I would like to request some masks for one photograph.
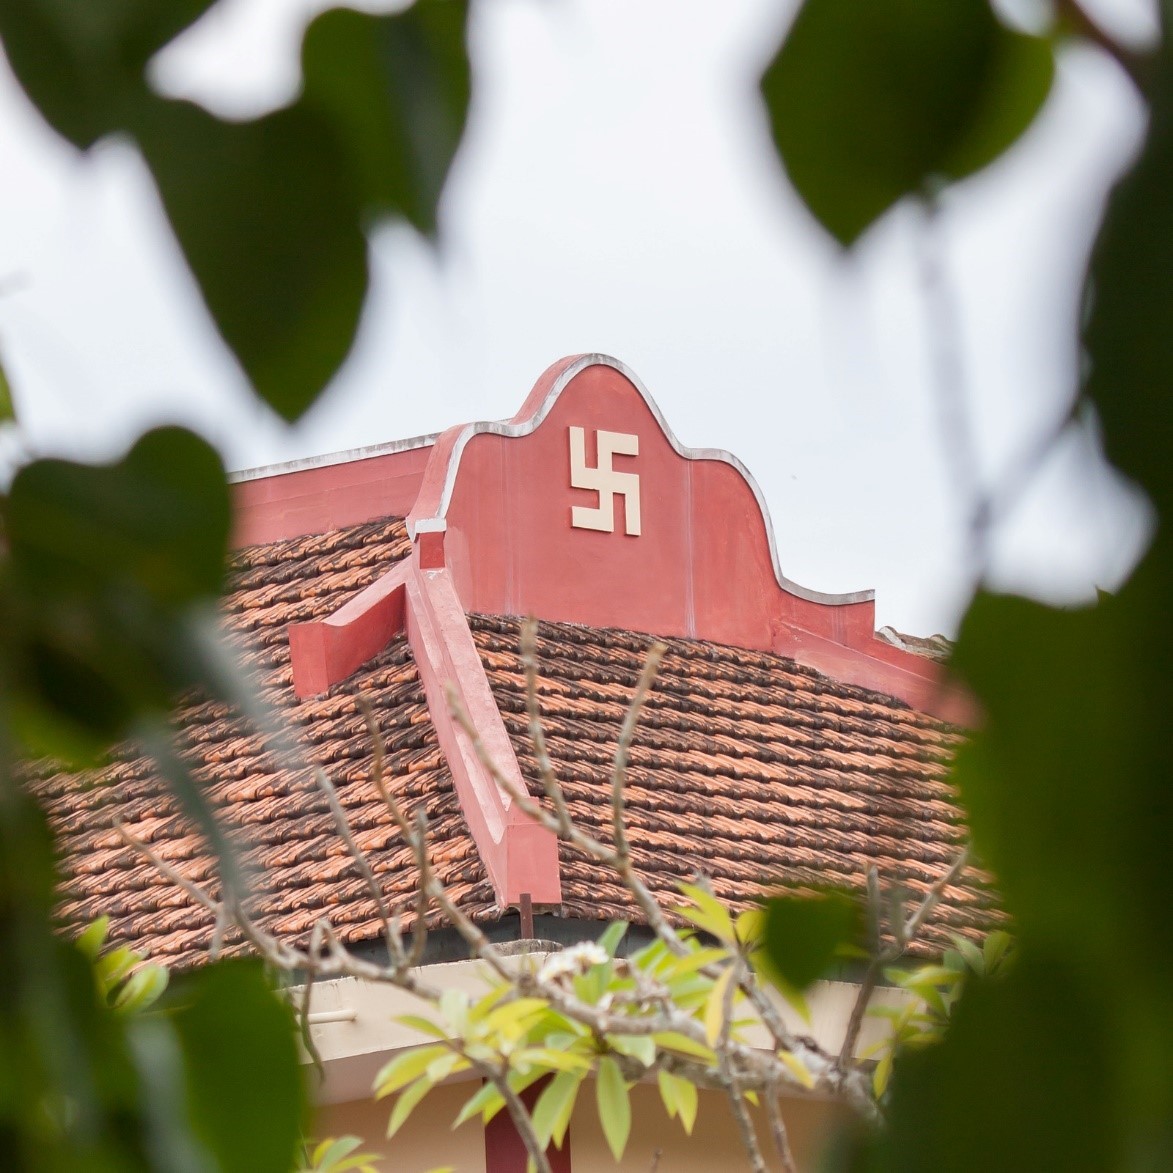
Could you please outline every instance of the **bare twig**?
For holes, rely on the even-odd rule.
[[[398,912],[390,908],[367,858],[358,845],[334,786],[321,771],[315,774],[341,836],[377,906],[388,942],[388,964],[382,965],[351,954],[328,919],[315,922],[305,951],[281,942],[262,929],[231,890],[221,901],[183,876],[120,826],[122,837],[216,917],[218,926],[232,921],[269,965],[306,974],[299,996],[303,1031],[314,1054],[307,1023],[313,985],[324,978],[345,976],[395,985],[436,1004],[441,993],[420,981],[415,968],[423,958],[430,902],[494,974],[513,988],[510,997],[537,997],[605,1043],[609,1035],[642,1036],[673,1033],[714,1052],[716,1064],[658,1048],[652,1066],[726,1093],[754,1171],[764,1173],[766,1164],[745,1094],[763,1095],[772,1139],[785,1173],[794,1173],[794,1159],[777,1099],[783,1092],[808,1088],[792,1069],[792,1057],[803,1065],[816,1091],[841,1097],[870,1121],[879,1116],[868,1080],[853,1058],[861,1021],[883,965],[897,957],[917,934],[944,891],[966,864],[965,852],[933,886],[911,915],[889,913],[891,946],[883,939],[883,898],[874,868],[868,876],[873,962],[853,1010],[842,1052],[833,1057],[811,1040],[791,1034],[776,1004],[754,978],[746,944],[730,943],[730,955],[697,970],[712,981],[734,966],[724,991],[721,1032],[713,1047],[694,1009],[683,1010],[653,972],[632,967],[632,986],[613,990],[597,1005],[579,999],[572,984],[503,955],[455,900],[435,872],[429,851],[427,811],[421,803],[411,815],[398,802],[386,778],[386,748],[369,700],[356,696],[372,743],[372,781],[417,864],[419,884],[411,946],[405,952]],[[619,876],[655,937],[677,957],[696,949],[674,926],[633,865],[625,820],[625,788],[635,731],[665,648],[657,644],[648,655],[619,734],[611,774],[613,845],[600,842],[574,823],[557,779],[541,727],[534,631],[529,623],[522,635],[530,729],[549,807],[536,800],[521,781],[497,768],[455,693],[448,692],[453,714],[485,769],[521,811]],[[467,1055],[458,1039],[449,1042],[499,1091],[537,1169],[549,1170],[524,1103],[508,1084],[509,1063]],[[773,1039],[773,1050],[749,1046],[733,1030],[735,999],[744,994]],[[650,1070],[632,1056],[614,1055],[626,1079],[643,1078]]]
[[[781,1111],[776,1091],[772,1091],[763,1096],[775,1149],[778,1154],[784,1173],[798,1173],[798,1169],[790,1143],[787,1129]]]
[[[613,840],[615,848],[615,867],[630,890],[631,881],[635,878],[626,831],[624,813],[624,792],[630,750],[643,706],[655,680],[660,664],[667,650],[667,645],[658,641],[649,649],[634,693],[622,724],[614,755],[611,779]]]
[[[666,918],[658,902],[630,865],[629,858],[626,866],[617,844],[613,850],[586,833],[571,821],[564,825],[562,819],[546,810],[523,788],[501,771],[484,745],[457,692],[451,687],[446,691],[450,710],[469,740],[480,763],[524,813],[558,836],[618,873],[651,930],[679,956],[688,950]],[[640,678],[636,696],[641,706],[654,678],[655,670],[663,654],[653,646]],[[536,692],[533,684],[527,681],[527,707],[536,708]],[[617,813],[613,810],[613,826],[618,822],[622,830],[622,806]],[[619,798],[622,804],[622,784]],[[627,843],[623,833],[622,842]]]
[[[873,950],[873,955],[857,993],[838,1059],[838,1067],[845,1071],[852,1061],[865,1014],[883,968],[899,959],[916,937],[927,918],[938,903],[945,888],[954,882],[967,865],[970,853],[967,845],[947,870],[932,886],[917,907],[894,936],[895,945],[887,949],[880,948],[878,940]],[[869,911],[873,924],[878,924],[883,912],[878,900],[878,880],[874,879],[876,869],[869,869]]]
[[[970,856],[970,849],[967,844],[962,849],[949,869],[934,883],[918,906],[906,922],[904,930],[905,940],[910,943],[915,939],[928,916],[938,904],[945,889],[954,883],[968,864]]]
[[[768,1173],[768,1167],[765,1161],[753,1122],[744,1098],[739,1078],[730,1071],[726,1092],[732,1113],[737,1124],[742,1144],[749,1158],[751,1169],[756,1173]]]
[[[558,821],[559,833],[565,837],[570,831],[572,823],[565,797],[548,753],[538,701],[538,665],[536,649],[537,627],[536,619],[526,618],[521,627],[520,656],[525,676],[528,723],[540,779],[553,807]]]
[[[474,1067],[495,1086],[505,1102],[506,1107],[537,1173],[551,1173],[549,1161],[534,1130],[532,1120],[528,1111],[518,1095],[509,1085],[506,1074],[488,1065],[473,1059]]]
[[[388,954],[388,961],[393,967],[404,963],[404,952],[397,914],[392,914],[387,907],[383,892],[366,857],[355,840],[344,809],[338,797],[336,789],[323,769],[317,767],[313,773],[318,786],[327,800],[337,830],[348,850],[374,901],[382,927]]]
[[[412,844],[413,831],[404,813],[387,786],[385,775],[386,747],[384,739],[368,698],[362,692],[355,695],[356,703],[363,715],[372,747],[372,779],[393,820],[408,844]],[[426,886],[421,882],[418,890],[416,914],[412,930],[412,945],[405,958],[402,954],[401,934],[400,941],[399,958],[406,967],[413,968],[418,965],[424,956],[427,938],[427,918],[429,898]],[[395,915],[395,926],[398,932],[399,915]]]
[[[312,1036],[310,1017],[312,993],[316,971],[316,965],[307,966],[305,982],[301,993],[299,1023],[303,1045],[313,1061],[315,1069],[320,1076],[324,1075],[324,1064]],[[307,949],[307,954],[311,960],[316,959],[320,952],[325,936],[326,921],[319,919],[312,928]]]
[[[197,903],[214,914],[219,914],[221,906],[205,889],[191,881],[155,852],[144,842],[131,833],[120,820],[115,819],[113,825],[115,830],[126,843],[146,858],[162,874],[191,897]]]
[[[736,957],[732,963],[735,968],[733,978],[725,987],[722,1005],[722,1020],[720,1034],[714,1049],[718,1059],[718,1065],[726,1084],[726,1093],[754,1173],[769,1173],[763,1156],[751,1116],[745,1103],[740,1079],[731,1061],[730,1044],[735,998],[739,988],[739,970],[744,966],[741,957]]]

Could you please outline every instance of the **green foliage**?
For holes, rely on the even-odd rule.
[[[150,58],[210,6],[209,0],[90,0],[82,5],[53,0],[0,0],[0,39],[16,76],[50,125],[81,149],[119,131],[135,138],[153,174],[168,217],[214,322],[261,398],[286,419],[296,419],[309,408],[344,360],[355,335],[367,286],[365,231],[380,215],[398,216],[432,234],[440,192],[462,135],[469,101],[469,67],[463,38],[468,6],[460,0],[420,0],[402,14],[371,16],[340,9],[321,15],[307,33],[303,48],[304,88],[292,106],[250,121],[227,122],[190,103],[162,100],[150,90],[145,71]]]
[[[909,1049],[918,1049],[941,1041],[969,977],[998,978],[1008,970],[1015,956],[1012,938],[1004,931],[995,931],[987,936],[981,947],[960,936],[954,936],[955,948],[946,952],[942,964],[925,964],[909,970],[890,967],[885,974],[893,986],[913,996],[895,1005],[883,1003],[869,1007],[868,1015],[886,1020],[890,1026],[884,1037],[863,1054],[862,1058],[879,1058],[872,1078],[877,1098],[885,1095],[897,1056]]]
[[[306,411],[347,355],[356,330],[367,286],[367,263],[361,204],[343,147],[328,120],[304,102],[250,122],[226,123],[189,102],[154,100],[136,112],[134,130],[179,243],[220,332],[237,357],[260,397],[288,420]]]
[[[128,111],[147,97],[144,71],[151,57],[208,9],[214,0],[88,0],[83,4],[71,4],[63,0],[0,0],[0,39],[11,66],[23,88],[51,126],[78,147],[89,147],[102,137],[124,127]]]
[[[859,941],[862,932],[859,901],[849,893],[831,891],[817,898],[777,896],[767,901],[764,929],[765,952],[768,956],[770,973],[787,986],[801,991],[826,973],[834,958]]]
[[[92,964],[100,1000],[104,1005],[122,1013],[133,1014],[148,1009],[162,996],[168,986],[170,975],[166,966],[146,961],[143,955],[123,946],[106,949],[109,918],[105,915],[92,922],[76,941],[76,945]]]
[[[604,1135],[612,1154],[617,1162],[621,1159],[630,1133],[631,1121],[631,1110],[628,1086],[613,1059],[603,1058],[599,1063],[596,1087],[598,1112]]]
[[[902,1171],[946,1167],[963,1172],[988,1166],[987,1138],[997,1136],[1001,1169],[1159,1169],[1173,1166],[1173,933],[1167,912],[1173,890],[1166,859],[1173,809],[1170,803],[1170,666],[1173,662],[1173,552],[1166,523],[1173,497],[1167,442],[1173,420],[1167,389],[1173,380],[1173,222],[1173,61],[1167,39],[1147,71],[1151,120],[1141,159],[1112,196],[1090,268],[1086,394],[1102,422],[1106,447],[1119,468],[1142,483],[1163,522],[1142,564],[1122,590],[1085,609],[1062,611],[1018,599],[979,594],[964,622],[954,662],[985,710],[986,722],[958,760],[956,772],[977,848],[993,870],[1020,931],[1021,957],[1004,982],[973,982],[944,1041],[897,1065],[891,1089],[891,1129],[858,1167]]]
[[[0,365],[0,424],[16,422],[16,413],[11,384],[2,363]]]
[[[679,1116],[682,1126],[687,1134],[691,1135],[697,1113],[699,1096],[696,1086],[687,1080],[660,1068],[657,1072],[657,1080],[662,1100],[670,1119]]]
[[[257,965],[211,965],[186,978],[163,996],[157,971],[145,966],[132,970],[132,956],[124,949],[103,950],[105,926],[98,921],[75,946],[51,933],[49,917],[53,877],[49,841],[38,810],[5,784],[0,800],[0,944],[6,957],[0,975],[0,1131],[5,1168],[170,1173],[211,1173],[236,1169],[286,1173],[292,1160],[303,1104],[289,1012],[272,996]],[[232,1097],[237,1118],[225,1121],[221,1097]]]
[[[172,1021],[181,1046],[193,1131],[216,1157],[218,1169],[225,1173],[288,1173],[304,1120],[304,1093],[291,1010],[271,991],[258,961],[224,961],[204,967],[174,987]]]
[[[902,197],[924,191],[931,180],[962,177],[988,164],[1010,146],[1031,123],[1049,91],[1054,67],[1049,43],[1007,29],[998,21],[986,0],[880,0],[805,0],[781,49],[761,81],[776,146],[792,182],[819,222],[846,246]]]
[[[0,651],[0,688],[6,696],[6,719],[29,750],[87,757],[145,720],[165,717],[177,693],[202,679],[190,617],[212,607],[221,589],[229,523],[229,500],[221,460],[206,442],[176,427],[147,432],[122,460],[107,466],[90,466],[62,460],[39,460],[21,468],[0,508],[0,520],[8,540],[8,556],[0,567],[0,612],[6,637]]]
[[[392,16],[373,16],[338,8],[319,16],[306,33],[302,58],[306,87],[304,105],[325,115],[338,127],[367,210],[403,216],[427,236],[435,233],[437,207],[449,166],[462,138],[470,94],[469,66],[462,41],[468,6],[461,0],[418,4]]]
[[[207,443],[177,428],[150,431],[121,461],[98,467],[57,460],[39,460],[20,470],[0,507],[6,550],[0,573],[0,946],[7,960],[0,976],[0,1126],[7,1168],[288,1172],[302,1119],[303,1092],[289,1011],[272,995],[257,965],[213,964],[167,989],[167,972],[121,946],[106,947],[106,922],[92,924],[74,948],[50,930],[55,878],[52,849],[42,815],[12,781],[13,760],[26,749],[75,758],[99,753],[115,738],[133,732],[159,759],[160,770],[215,845],[223,833],[163,729],[177,693],[199,683],[215,694],[222,676],[208,653],[207,618],[221,589],[230,507],[222,465]],[[225,876],[234,880],[230,854],[225,851]]]
[[[996,1138],[999,1169],[1087,1171],[1129,1167],[1113,1156],[1112,1120],[1119,1106],[1113,1102],[1109,1043],[1093,998],[1071,984],[1069,968],[1035,964],[1025,949],[1019,963],[1003,982],[975,982],[956,1010],[948,1036],[943,1044],[907,1054],[898,1065],[889,1108],[889,1126],[872,1155],[856,1167],[911,1172],[989,1168],[991,1139]]]
[[[617,1160],[623,1155],[631,1125],[629,1086],[634,1075],[655,1069],[666,1112],[691,1134],[699,1107],[696,1087],[687,1080],[659,1068],[664,1057],[717,1064],[713,1047],[723,1030],[740,1042],[747,1022],[727,1021],[724,1013],[736,956],[759,948],[757,939],[746,934],[757,921],[747,917],[738,921],[744,940],[727,911],[705,890],[682,884],[682,890],[697,898],[684,906],[688,916],[727,932],[732,944],[715,947],[686,931],[684,954],[677,956],[658,940],[622,961],[613,956],[627,926],[621,922],[608,927],[597,944],[584,943],[547,958],[537,974],[544,983],[556,983],[586,1005],[606,1007],[612,1029],[596,1032],[556,1008],[547,998],[518,993],[516,986],[497,981],[479,999],[457,990],[445,991],[435,1017],[407,1016],[398,1020],[437,1041],[397,1056],[378,1073],[374,1085],[376,1097],[397,1096],[388,1128],[389,1136],[398,1131],[424,1097],[442,1080],[464,1071],[495,1072],[517,1094],[546,1079],[531,1116],[540,1141],[560,1147],[584,1079],[594,1076],[596,1103],[605,1137]],[[652,987],[667,991],[673,1003],[705,1028],[709,1046],[677,1031],[649,1034],[640,1021],[647,1009],[638,990]],[[470,1094],[454,1124],[478,1117],[486,1123],[505,1107],[504,1097],[491,1081]],[[809,1076],[795,1059],[794,1082],[809,1086]]]
[[[377,1155],[359,1151],[362,1145],[361,1139],[351,1136],[325,1138],[311,1150],[305,1145],[295,1173],[377,1173],[373,1162],[378,1159]]]

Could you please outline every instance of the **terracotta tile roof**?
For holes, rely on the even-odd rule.
[[[916,894],[947,867],[964,832],[942,765],[959,733],[889,698],[835,682],[779,657],[695,641],[673,640],[632,754],[628,807],[634,853],[643,875],[670,904],[676,882],[703,870],[721,896],[744,905],[767,883],[859,885],[869,862]],[[370,781],[370,747],[352,694],[361,689],[370,697],[389,745],[389,781],[405,804],[426,803],[438,872],[464,907],[480,921],[498,916],[492,890],[467,827],[433,729],[416,667],[402,637],[329,694],[298,702],[292,692],[287,623],[329,615],[409,552],[403,522],[388,519],[246,549],[236,555],[224,607],[228,625],[267,697],[303,746],[308,760],[327,769],[390,900],[407,904],[415,893],[417,874]],[[123,844],[112,827],[115,816],[194,881],[215,887],[214,870],[203,844],[145,760],[123,746],[107,766],[78,775],[40,763],[29,777],[61,842],[66,883],[60,914],[68,930],[109,913],[114,937],[171,964],[190,965],[204,956],[212,936],[212,917]],[[306,770],[279,767],[245,721],[218,704],[192,702],[181,713],[182,745],[230,828],[251,845],[260,920],[278,934],[299,938],[325,913],[347,941],[373,940],[380,932],[373,908]],[[610,755],[650,638],[630,632],[546,623],[541,628],[542,700],[550,743],[575,816],[602,838],[608,835]],[[524,769],[532,775],[515,618],[469,616],[475,640]],[[622,890],[565,846],[561,856],[565,916],[597,920],[629,914]],[[941,945],[946,929],[983,929],[998,920],[990,892],[972,882],[951,889],[931,927],[930,941]]]
[[[481,919],[494,911],[492,892],[467,828],[438,745],[414,663],[402,637],[342,685],[321,697],[297,703],[292,692],[286,624],[331,613],[405,555],[410,548],[403,525],[397,518],[246,549],[236,556],[225,606],[228,624],[270,702],[295,731],[310,760],[329,770],[360,846],[366,848],[391,900],[411,900],[418,875],[369,778],[370,746],[351,693],[359,687],[369,696],[388,744],[389,777],[393,790],[409,808],[423,800],[434,832],[437,869],[464,905]],[[33,770],[32,787],[45,804],[62,849],[66,890],[59,914],[70,931],[104,913],[112,916],[111,936],[171,964],[189,965],[206,954],[213,928],[211,916],[123,844],[112,827],[115,816],[196,883],[215,885],[213,866],[200,839],[145,760],[124,746],[108,766],[72,776],[45,765]],[[335,831],[326,806],[307,770],[281,769],[244,721],[214,703],[192,703],[180,713],[184,749],[231,827],[253,846],[249,856],[258,885],[257,910],[268,929],[298,938],[325,912],[346,941],[370,940],[380,933],[375,910]]]
[[[960,812],[945,779],[945,762],[959,742],[959,732],[890,698],[837,682],[779,656],[674,638],[642,717],[631,756],[626,801],[633,856],[644,880],[670,905],[678,882],[705,872],[720,897],[744,906],[768,884],[862,886],[869,865],[916,897],[926,891],[954,860],[964,836]],[[618,732],[651,639],[643,634],[557,623],[539,625],[540,699],[546,737],[573,816],[597,838],[610,842],[610,765]],[[518,658],[519,622],[511,618],[472,616],[473,635],[526,776],[538,787],[525,711],[524,680]],[[623,890],[575,851],[561,845],[562,884],[566,915],[599,919],[633,915]],[[925,945],[948,945],[948,931],[984,931],[1001,920],[989,889],[973,878],[949,889],[926,931]]]

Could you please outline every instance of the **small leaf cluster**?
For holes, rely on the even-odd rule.
[[[143,955],[124,946],[107,948],[109,917],[104,915],[89,924],[76,941],[76,945],[92,964],[99,995],[104,1004],[122,1013],[136,1013],[147,1009],[159,1000],[168,986],[170,972],[166,966],[146,961]]]
[[[532,1124],[541,1146],[561,1146],[584,1081],[594,1076],[596,1105],[606,1141],[618,1161],[626,1147],[631,1125],[630,1086],[643,1073],[654,1069],[666,1112],[690,1134],[697,1118],[698,1096],[694,1081],[670,1071],[673,1061],[711,1066],[717,1062],[714,1047],[722,1030],[741,1031],[743,1024],[725,1024],[723,1013],[727,984],[733,971],[729,947],[704,945],[699,936],[688,934],[686,955],[677,957],[658,940],[623,960],[615,955],[628,926],[617,921],[595,942],[573,947],[552,956],[530,974],[543,984],[556,986],[571,1004],[592,1008],[608,1029],[592,1028],[545,996],[519,993],[513,985],[498,981],[479,999],[454,990],[444,992],[435,1020],[411,1015],[400,1020],[438,1041],[395,1058],[375,1079],[376,1096],[398,1095],[387,1130],[392,1136],[429,1091],[452,1074],[474,1071],[489,1079],[463,1106],[454,1124],[478,1117],[487,1124],[507,1103],[495,1076],[517,1095],[541,1084],[532,1111]],[[697,926],[732,938],[737,930],[726,909],[701,892],[687,910]],[[653,1011],[666,1002],[704,1025],[704,1041],[678,1031],[650,1028]],[[718,969],[716,978],[701,971]]]
[[[869,1015],[890,1022],[890,1033],[862,1053],[864,1059],[879,1058],[873,1076],[874,1093],[880,1098],[886,1094],[896,1057],[902,1050],[922,1048],[940,1042],[970,975],[979,979],[995,978],[1003,974],[1014,961],[1014,940],[1006,931],[997,930],[987,935],[980,948],[973,942],[958,935],[953,936],[954,948],[945,952],[941,963],[921,965],[913,969],[888,968],[884,973],[892,985],[913,995],[896,1006],[880,1004],[869,1008]]]
[[[353,1136],[326,1137],[311,1149],[305,1145],[294,1173],[377,1173],[374,1162],[380,1158],[375,1154],[360,1151],[362,1144],[361,1139]],[[441,1173],[437,1170],[431,1173]]]
[[[803,1017],[810,1015],[802,992],[850,937],[858,918],[853,904],[836,892],[814,901],[793,900],[794,905],[813,905],[813,914],[798,914],[787,897],[779,898],[780,912],[758,907],[735,916],[704,883],[679,885],[685,901],[673,912],[688,927],[674,934],[679,950],[660,937],[623,959],[616,954],[629,926],[617,921],[599,938],[550,956],[513,982],[496,981],[479,999],[457,989],[443,992],[434,1018],[407,1016],[398,1020],[436,1041],[392,1059],[375,1079],[376,1097],[396,1096],[387,1132],[392,1137],[431,1090],[454,1074],[479,1074],[487,1081],[465,1102],[453,1126],[478,1116],[485,1124],[508,1106],[505,1091],[517,1096],[537,1087],[530,1118],[540,1147],[561,1146],[585,1080],[593,1077],[595,1104],[604,1135],[616,1161],[624,1154],[631,1127],[630,1087],[653,1070],[666,1113],[691,1134],[698,1111],[698,1081],[719,1069],[719,1050],[730,1042],[743,1043],[746,1029],[759,1021],[755,1013],[745,1014],[745,981],[754,973],[775,986]],[[781,1054],[795,1086],[810,1087],[813,1079],[796,1055]],[[782,924],[800,915],[814,932],[785,941]],[[758,1102],[751,1089],[744,1098]]]

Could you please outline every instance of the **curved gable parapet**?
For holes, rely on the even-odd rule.
[[[560,359],[541,376],[516,416],[509,420],[469,424],[449,429],[435,441],[408,524],[424,568],[444,565],[451,571],[462,602],[469,611],[515,614],[701,638],[808,659],[811,638],[835,648],[865,648],[875,656],[873,592],[829,594],[804,588],[783,575],[769,512],[759,486],[736,456],[719,449],[689,449],[678,440],[646,388],[620,361],[598,353]]]
[[[407,522],[413,537],[420,520],[445,521],[459,477],[463,451],[477,436],[490,435],[517,440],[531,435],[543,424],[565,391],[580,374],[591,368],[607,368],[617,373],[638,394],[666,442],[678,456],[687,461],[718,462],[735,470],[753,496],[769,552],[772,569],[779,588],[797,598],[833,607],[874,601],[872,589],[837,594],[808,589],[786,577],[781,568],[773,525],[766,501],[759,484],[739,458],[724,449],[690,448],[679,441],[660,409],[638,376],[620,360],[597,352],[564,358],[548,367],[529,394],[520,410],[510,420],[477,422],[454,427],[443,433],[433,449],[433,458],[419,496]]]

